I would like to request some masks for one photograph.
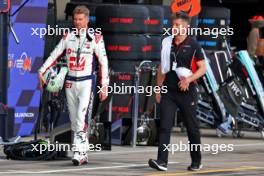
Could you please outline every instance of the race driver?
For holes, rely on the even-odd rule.
[[[72,131],[74,132],[73,147],[73,156],[72,161],[74,165],[81,165],[88,162],[88,158],[87,151],[89,150],[88,145],[89,145],[86,119],[90,105],[92,90],[95,84],[94,77],[93,54],[95,54],[100,66],[99,73],[101,79],[100,83],[102,87],[99,95],[101,102],[107,98],[107,87],[109,83],[108,68],[108,60],[106,54],[104,43],[102,35],[95,33],[89,33],[88,27],[89,17],[89,10],[84,6],[77,6],[73,12],[73,21],[75,29],[71,32],[65,34],[56,47],[39,70],[40,88],[46,83],[43,75],[47,70],[47,69],[53,66],[62,54],[66,52],[66,57],[68,69],[68,74],[66,77],[65,84],[66,96],[71,124]]]

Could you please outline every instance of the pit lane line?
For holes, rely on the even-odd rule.
[[[185,172],[166,173],[160,174],[155,173],[146,175],[144,176],[173,176],[188,175],[205,174],[213,174],[213,173],[217,174],[225,172],[231,172],[235,173],[243,171],[251,171],[256,170],[254,171],[260,170],[264,170],[264,167],[257,167],[251,166],[249,167],[244,167],[234,168],[220,169],[216,169],[204,170],[192,172],[189,171]]]
[[[39,174],[50,173],[67,172],[83,171],[98,170],[111,169],[126,168],[137,167],[144,166],[148,166],[148,164],[127,164],[129,165],[113,166],[105,166],[101,167],[85,168],[81,167],[83,168],[68,169],[58,170],[48,170],[32,171],[16,171],[0,172],[0,174]],[[180,162],[169,162],[169,164],[177,164]],[[72,167],[74,167],[73,165]]]
[[[153,152],[157,152],[157,149],[154,149],[150,150],[146,150],[130,151],[122,151],[118,152],[117,150],[117,152],[113,151],[105,152],[99,152],[89,153],[89,155],[98,155],[113,154],[123,154],[134,153],[138,153]],[[264,147],[264,141],[263,143],[259,143],[243,144],[235,144],[232,146],[237,147],[242,147],[255,146],[259,146],[263,145]]]

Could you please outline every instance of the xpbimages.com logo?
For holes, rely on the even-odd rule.
[[[198,36],[210,36],[215,39],[218,38],[220,37],[218,36],[230,36],[234,35],[234,29],[229,27],[217,28],[203,28],[195,27],[185,28],[181,26],[174,28],[163,28],[163,35],[182,36],[180,35]]]
[[[138,86],[136,89],[136,86],[130,86],[126,85],[123,83],[120,85],[116,85],[118,84],[114,83],[113,86],[104,86],[102,87],[98,86],[98,90],[99,89],[97,93],[104,93],[104,91],[111,94],[133,94],[137,92],[137,93],[142,94],[146,94],[146,96],[152,96],[154,92],[155,93],[168,93],[167,86],[160,86],[162,87],[156,86]],[[106,90],[103,89],[106,88]]]
[[[54,143],[49,142],[51,141],[42,141],[41,143],[35,144],[31,144],[32,147],[31,151],[35,151],[40,153],[41,154],[45,153],[46,152],[61,151],[65,152],[74,151],[97,151],[97,152],[102,150],[102,148],[101,144],[96,144],[82,145],[78,146],[74,144],[70,145],[71,144],[64,144],[60,143],[57,141]]]
[[[167,151],[172,153],[173,154],[178,151],[182,152],[191,151],[212,152],[210,153],[213,154],[217,154],[220,152],[230,152],[234,151],[234,144],[190,144],[189,140],[187,144],[180,141],[180,143],[178,144],[167,144],[169,145],[163,144],[164,147],[163,151]]]
[[[47,28],[31,28],[32,32],[31,35],[34,36],[40,36],[38,37],[42,38],[47,35],[49,36],[53,36],[54,35],[59,36],[64,35],[71,32],[75,35],[77,35],[79,31],[81,31],[85,32],[85,29],[87,33],[96,33],[101,35],[102,33],[102,32],[101,28],[92,28],[84,29],[84,28],[79,30],[76,28],[66,28],[60,27],[57,25],[54,27],[50,27],[52,26],[48,25]]]

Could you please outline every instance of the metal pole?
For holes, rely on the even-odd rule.
[[[136,67],[134,82],[136,92],[134,93],[133,106],[132,123],[132,145],[134,149],[136,147],[137,137],[137,125],[139,109],[139,96],[138,89],[140,81],[140,76],[141,68],[146,64],[148,64],[152,62],[153,61],[145,60],[140,63],[138,67]]]
[[[112,108],[113,100],[113,96],[112,96],[109,103],[108,114],[108,122],[112,122]]]
[[[7,103],[7,97],[8,79],[8,23],[8,13],[0,13],[0,102],[6,105]],[[7,129],[6,124],[5,126],[7,120],[7,116],[2,116],[0,119],[0,132],[3,138],[6,139],[6,135],[7,135],[6,131]]]
[[[137,133],[137,127],[138,113],[138,109],[139,97],[138,93],[139,79],[139,74],[140,74],[138,69],[136,69],[135,78],[134,80],[135,84],[134,83],[136,92],[134,93],[133,108],[132,125],[133,125],[132,128],[133,132],[132,130],[132,137],[133,135],[132,142],[132,147],[134,148],[136,147]]]

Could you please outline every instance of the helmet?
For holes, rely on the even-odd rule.
[[[63,88],[65,78],[68,72],[68,68],[66,67],[61,67],[60,69],[54,68],[52,68],[48,69],[44,75],[44,78],[47,84],[46,89],[48,91],[53,93],[58,92]]]
[[[191,70],[184,67],[180,67],[176,68],[176,73],[179,79],[181,79],[182,77],[186,77],[184,78],[191,76],[193,74]]]
[[[264,17],[260,15],[256,15],[254,16],[250,19],[249,20],[250,22],[259,21],[264,21]]]
[[[260,28],[264,26],[264,17],[259,15],[257,15],[253,16],[250,20],[249,18],[249,21],[252,25],[252,27]]]

